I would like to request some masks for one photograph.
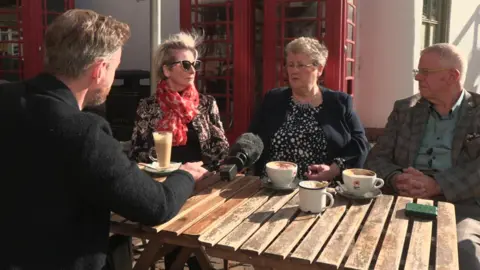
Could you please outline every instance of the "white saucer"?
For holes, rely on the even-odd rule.
[[[364,199],[362,200],[368,199],[372,199],[382,195],[382,194],[381,190],[376,188],[362,195],[358,195],[350,193],[349,192],[344,190],[341,186],[337,186],[335,189],[339,195],[351,199]]]
[[[298,184],[301,180],[299,178],[295,178],[289,185],[284,186],[280,186],[273,184],[273,182],[266,176],[265,176],[260,179],[262,183],[262,186],[266,188],[275,190],[280,191],[291,191],[295,190],[298,186]]]
[[[167,175],[176,170],[181,166],[181,163],[172,162],[168,167],[161,167],[163,168],[158,167],[158,163],[156,162],[152,162],[154,163],[147,164],[145,165],[144,170],[151,173],[158,174],[163,174]]]

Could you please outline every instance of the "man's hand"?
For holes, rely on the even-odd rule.
[[[211,173],[204,168],[202,167],[203,163],[204,162],[195,162],[191,163],[186,163],[180,166],[179,170],[183,170],[189,172],[193,177],[195,182],[199,181],[211,175],[213,173]]]
[[[437,195],[441,194],[441,190],[438,184],[432,177],[428,176],[417,170],[411,167],[404,169],[403,173],[398,175],[394,177],[393,183],[399,192],[399,194],[403,196],[407,196],[417,198],[430,198]]]
[[[324,181],[329,181],[333,180],[334,177],[340,174],[340,170],[337,165],[334,163],[331,165],[320,164],[318,165],[310,165],[308,168],[308,172],[304,174],[309,180]]]

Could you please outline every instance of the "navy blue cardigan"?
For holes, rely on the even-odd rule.
[[[362,168],[369,150],[369,146],[362,123],[357,115],[353,110],[352,98],[346,93],[330,90],[325,88],[321,88],[323,99],[322,109],[316,117],[317,121],[324,131],[327,139],[327,157],[329,164],[335,158],[344,158],[346,167],[355,168]],[[261,137],[265,147],[263,152],[255,167],[256,174],[261,173],[265,165],[270,154],[271,139],[275,133],[282,125],[286,121],[286,117],[289,109],[289,105],[292,95],[292,89],[285,87],[271,90],[266,94],[251,123],[249,131]]]

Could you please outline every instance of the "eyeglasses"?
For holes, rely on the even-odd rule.
[[[412,70],[413,74],[414,77],[419,74],[421,75],[428,76],[430,74],[438,72],[443,71],[449,70],[449,68],[431,69],[426,68],[422,68],[420,69],[414,69]]]
[[[315,66],[314,64],[297,64],[289,63],[291,64],[287,64],[286,67],[291,69],[295,68],[302,69],[306,69],[304,68]]]
[[[197,60],[193,62],[191,62],[187,60],[181,60],[183,61],[178,61],[170,63],[171,67],[172,66],[176,64],[181,64],[183,69],[188,72],[192,67],[192,65],[195,71],[199,70],[201,65],[201,61]]]

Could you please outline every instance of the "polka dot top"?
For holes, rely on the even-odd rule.
[[[290,109],[285,122],[274,135],[271,142],[271,147],[269,161],[289,161],[298,164],[298,171],[297,175],[302,178],[305,178],[304,174],[308,171],[308,166],[314,164],[319,164],[326,163],[327,155],[326,149],[327,145],[325,134],[315,117],[323,107],[313,107],[307,104],[301,104],[297,103],[292,99],[290,102]]]

